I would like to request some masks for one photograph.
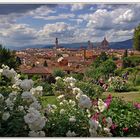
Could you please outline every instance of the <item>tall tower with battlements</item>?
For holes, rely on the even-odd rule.
[[[55,43],[55,48],[58,49],[59,47],[58,42],[58,38],[56,38]]]

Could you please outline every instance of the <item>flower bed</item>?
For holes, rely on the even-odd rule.
[[[41,99],[43,87],[41,86],[34,87],[34,82],[29,79],[25,79],[21,80],[19,75],[17,74],[15,70],[11,69],[10,70],[8,66],[4,66],[0,71],[0,75],[1,83],[3,83],[2,87],[0,90],[0,120],[1,124],[0,131],[0,136],[31,136],[40,137],[44,136],[48,137],[86,137],[119,136],[130,136],[123,132],[131,132],[132,135],[137,137],[137,133],[133,133],[133,129],[136,132],[139,128],[138,124],[140,116],[140,110],[132,106],[125,103],[120,102],[116,99],[112,101],[111,95],[103,100],[97,96],[97,98],[90,98],[88,93],[85,94],[80,88],[76,86],[77,81],[72,77],[66,77],[64,78],[56,77],[56,83],[52,87],[55,95],[57,99],[57,104],[49,104],[45,107],[42,106]],[[94,90],[97,92],[99,90]]]

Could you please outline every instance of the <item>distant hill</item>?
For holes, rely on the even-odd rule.
[[[131,39],[128,40],[119,42],[111,42],[109,47],[115,49],[131,49],[133,46],[133,40]]]
[[[110,43],[109,47],[113,49],[131,49],[133,45],[133,40],[131,39],[128,40],[119,42],[110,42],[109,45]],[[55,46],[51,44],[50,45],[38,44],[34,45],[32,45],[20,47],[16,47],[12,46],[6,47],[13,50],[20,50],[28,48],[52,48]],[[88,43],[87,42],[84,42],[80,43],[72,43],[64,44],[60,44],[60,47],[69,48],[78,48],[82,47],[86,48],[88,45]],[[101,44],[98,42],[94,42],[93,45],[95,48]]]

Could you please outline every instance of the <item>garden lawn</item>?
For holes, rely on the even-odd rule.
[[[57,102],[56,97],[54,96],[43,96],[42,95],[41,100],[43,107],[45,107],[49,104],[55,104],[56,106]]]
[[[125,101],[134,102],[139,102],[140,104],[140,91],[135,92],[135,91],[131,92],[105,92],[104,91],[103,96],[108,96],[110,93],[112,96],[113,97],[118,97]]]

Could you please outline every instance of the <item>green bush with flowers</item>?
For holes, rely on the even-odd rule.
[[[127,128],[135,133],[129,133],[130,135],[137,136],[134,131],[139,129],[139,124],[140,105],[136,103],[135,107],[124,104],[116,100],[112,100],[110,96],[103,100],[97,96],[95,100],[95,98],[90,98],[84,89],[82,91],[77,85],[77,80],[72,77],[67,77],[63,78],[59,77],[56,77],[56,83],[52,85],[53,91],[57,100],[57,104],[49,104],[45,106],[42,106],[41,99],[43,88],[42,86],[34,86],[34,82],[30,79],[20,79],[20,75],[16,73],[15,69],[11,69],[7,66],[3,65],[0,71],[0,77],[3,88],[5,87],[4,91],[1,90],[0,97],[0,136],[6,137],[7,136],[19,136],[28,137],[26,136],[35,137],[87,137],[120,136],[130,136],[122,133],[122,128],[125,132]],[[112,127],[113,129],[116,123],[118,127],[112,131]],[[5,90],[8,85],[8,91]],[[94,90],[97,92],[99,90]]]
[[[127,103],[118,98],[113,98],[110,104],[109,109],[104,111],[102,115],[107,116],[105,117],[111,116],[112,120],[114,124],[114,127],[111,128],[112,135],[115,136],[133,136],[140,136],[140,132],[139,134],[140,128],[140,112],[137,107],[136,107],[131,103]]]
[[[117,77],[111,77],[108,82],[109,88],[108,86],[108,91],[121,92],[126,92],[131,90],[130,86],[131,86],[129,82],[128,81],[123,79],[124,78],[119,77],[115,76]]]

